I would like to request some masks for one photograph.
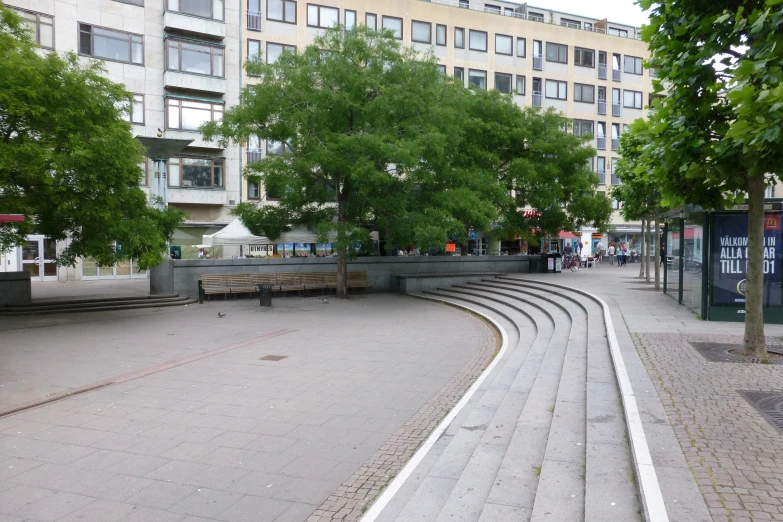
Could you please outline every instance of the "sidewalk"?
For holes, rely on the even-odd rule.
[[[609,302],[618,335],[630,336],[659,397],[682,452],[706,502],[713,520],[717,522],[746,522],[752,520],[783,520],[783,436],[741,395],[739,391],[783,391],[783,365],[769,365],[734,362],[710,362],[693,345],[708,349],[719,349],[726,344],[741,345],[744,323],[704,322],[669,297],[649,290],[652,285],[640,284],[638,278],[639,264],[620,268],[604,264],[578,272],[545,277],[550,281],[573,286],[596,294]],[[783,325],[767,325],[765,331],[769,345],[780,345]],[[647,421],[644,431],[651,431],[655,440],[656,424]],[[771,399],[781,412],[782,393],[777,400]]]

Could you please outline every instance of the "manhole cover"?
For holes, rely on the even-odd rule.
[[[702,342],[689,342],[694,349],[704,357],[707,361],[712,362],[747,363],[761,363],[761,359],[750,358],[737,354],[729,353],[740,349],[740,347],[734,344]],[[777,365],[783,364],[783,357],[770,357],[768,363]],[[780,355],[780,347],[767,346],[767,350],[776,355]]]
[[[266,355],[268,356],[261,357],[260,360],[271,361],[279,361],[284,359],[288,357],[289,356],[273,355]]]
[[[740,395],[744,398],[777,430],[783,434],[783,393],[779,392],[745,391],[739,391]]]

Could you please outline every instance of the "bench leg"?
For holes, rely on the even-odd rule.
[[[205,297],[201,279],[198,282],[198,292],[199,304],[203,304],[204,302],[204,297]]]

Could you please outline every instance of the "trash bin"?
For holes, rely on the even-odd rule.
[[[551,254],[554,258],[555,259],[554,266],[554,272],[557,273],[561,273],[562,271],[562,255],[558,252],[554,252],[556,253]]]
[[[272,285],[266,284],[258,284],[257,287],[259,291],[260,295],[260,306],[264,306],[271,307],[272,305],[271,298],[272,300]]]
[[[545,266],[542,272],[547,273],[560,273],[562,270],[562,257],[560,253],[556,252],[546,253]]]

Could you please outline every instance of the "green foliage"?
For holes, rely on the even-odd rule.
[[[621,137],[618,151],[619,157],[615,162],[615,174],[622,183],[612,189],[612,197],[623,204],[621,210],[623,216],[628,222],[643,219],[653,219],[664,211],[661,198],[661,182],[655,171],[655,163],[650,160],[649,152],[654,146],[651,142],[649,121],[639,119],[635,121]]]
[[[150,208],[144,193],[139,187],[142,175],[140,146],[134,139],[119,107],[129,106],[132,97],[123,87],[106,79],[101,65],[94,62],[84,67],[73,54],[42,53],[31,40],[25,25],[15,13],[0,5],[0,106],[0,213],[17,213],[26,215],[26,222],[0,226],[0,252],[25,243],[25,235],[35,232],[60,240],[68,239],[68,246],[58,257],[59,264],[74,264],[77,257],[92,256],[102,265],[112,265],[120,258],[134,257],[142,270],[159,263],[167,241],[183,217],[178,210],[163,211]],[[119,254],[114,242],[122,246]]]
[[[667,95],[651,119],[649,155],[656,164],[656,175],[662,182],[664,202],[673,206],[688,202],[708,208],[722,208],[744,198],[749,177],[765,177],[768,183],[774,183],[783,163],[783,137],[780,132],[783,119],[783,13],[780,0],[694,2],[685,0],[667,0],[659,2],[645,0],[640,4],[645,8],[652,8],[649,25],[643,28],[642,38],[649,44],[652,55],[647,65],[657,68],[656,88]]]
[[[466,241],[469,229],[502,235],[530,235],[532,228],[553,233],[587,224],[606,224],[611,212],[608,198],[596,195],[597,178],[586,165],[595,152],[587,146],[587,140],[568,133],[568,120],[552,111],[522,110],[507,96],[496,91],[468,90],[439,73],[434,57],[403,48],[390,34],[359,27],[348,32],[340,28],[327,31],[301,53],[284,53],[276,63],[250,62],[245,67],[258,83],[245,89],[239,106],[229,109],[221,122],[210,122],[201,129],[205,137],[225,144],[256,139],[285,143],[285,154],[268,156],[247,166],[245,175],[250,182],[261,183],[280,199],[278,204],[259,206],[247,202],[235,210],[250,230],[275,239],[290,224],[337,231],[341,247],[366,237],[367,228],[379,230],[390,244],[417,245],[420,249],[441,248],[449,240]],[[537,209],[541,216],[526,219],[518,210],[527,205]],[[519,200],[512,197],[512,189],[519,190]]]

